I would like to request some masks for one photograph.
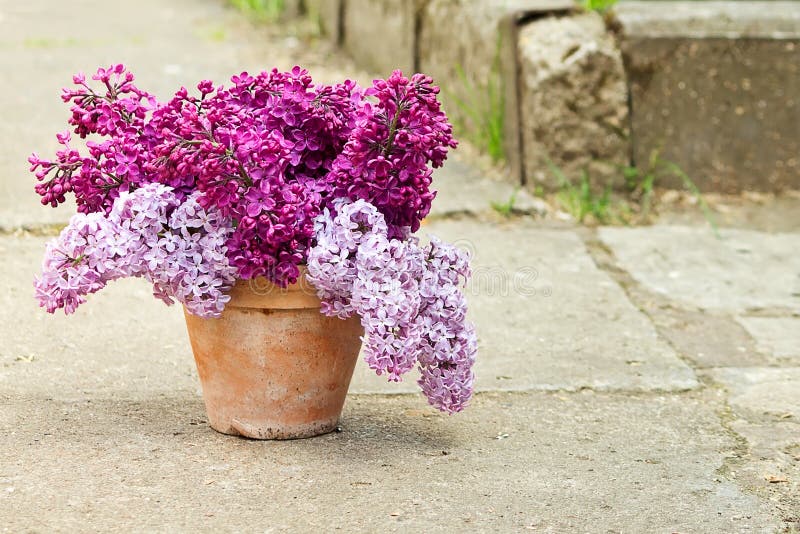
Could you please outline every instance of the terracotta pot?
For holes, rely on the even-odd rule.
[[[185,313],[189,335],[198,370],[210,426],[219,432],[259,439],[289,439],[309,437],[330,432],[337,426],[361,345],[362,328],[358,317],[342,320],[320,314],[320,302],[308,283],[298,283],[283,290],[262,279],[238,282],[231,292],[232,297],[220,319],[204,319]]]

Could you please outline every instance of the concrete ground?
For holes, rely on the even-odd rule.
[[[391,385],[358,366],[339,433],[293,442],[255,442],[217,434],[207,426],[193,360],[179,310],[156,303],[142,281],[121,281],[94,297],[72,317],[51,316],[36,307],[30,286],[52,224],[66,221],[70,211],[39,208],[24,160],[31,149],[46,153],[67,116],[57,94],[73,72],[113,61],[129,62],[144,84],[164,97],[168,88],[242,70],[303,63],[322,79],[369,78],[321,46],[252,26],[214,0],[141,0],[131,13],[107,12],[96,2],[5,1],[0,1],[0,55],[7,66],[0,148],[0,375],[0,532],[100,531],[409,531],[432,532],[794,532],[800,529],[800,281],[800,234],[723,228],[718,237],[703,224],[587,229],[528,216],[503,219],[492,213],[490,201],[507,199],[512,189],[486,178],[464,160],[454,160],[435,175],[441,191],[438,207],[423,230],[473,249],[476,275],[468,291],[480,338],[476,400],[465,413],[448,418],[429,408],[412,381]]]

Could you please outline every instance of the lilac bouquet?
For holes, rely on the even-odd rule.
[[[89,83],[83,75],[73,76],[74,89],[65,89],[61,98],[71,106],[70,130],[56,136],[62,147],[53,158],[29,157],[43,205],[59,206],[71,193],[79,210],[59,236],[47,245],[41,276],[34,281],[37,300],[51,313],[60,308],[70,314],[91,294],[120,277],[143,277],[153,285],[153,294],[168,304],[179,302],[191,313],[204,317],[219,317],[230,298],[228,294],[236,280],[265,277],[280,287],[297,282],[302,264],[323,302],[323,314],[345,318],[357,313],[363,325],[366,360],[371,368],[395,381],[418,365],[420,386],[432,405],[446,412],[462,411],[472,394],[476,341],[474,327],[466,321],[466,302],[461,289],[470,275],[468,254],[435,239],[423,246],[414,235],[436,196],[431,189],[432,169],[443,164],[449,149],[456,147],[451,127],[437,100],[439,89],[422,73],[406,79],[400,71],[364,90],[349,80],[337,85],[315,85],[305,69],[234,75],[228,88],[202,80],[193,95],[183,87],[168,101],[160,102],[134,84],[134,76],[121,65],[98,70]],[[83,152],[73,146],[72,135],[85,139]]]

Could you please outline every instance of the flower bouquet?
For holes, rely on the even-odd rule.
[[[29,157],[43,205],[57,206],[73,195],[78,211],[57,238],[47,245],[41,275],[35,281],[36,298],[47,311],[71,313],[90,295],[120,277],[142,277],[152,284],[154,295],[168,304],[183,304],[212,427],[220,431],[257,437],[296,437],[329,431],[336,425],[361,343],[368,366],[394,382],[417,366],[420,387],[432,405],[448,413],[462,411],[472,394],[476,341],[474,327],[466,321],[466,302],[461,289],[471,273],[466,252],[433,238],[425,245],[414,236],[434,199],[430,178],[456,144],[431,79],[419,73],[408,79],[398,71],[364,90],[350,80],[336,85],[314,84],[306,69],[234,75],[228,88],[202,80],[193,94],[183,87],[168,101],[160,102],[134,84],[134,77],[122,64],[100,69],[88,80],[80,74],[73,77],[74,88],[63,90],[62,100],[71,105],[70,130],[56,136],[62,147],[52,159]],[[304,369],[321,377],[297,387],[282,380]],[[85,140],[82,152],[73,145],[73,135]],[[227,373],[234,381],[223,386],[217,377]],[[250,406],[230,398],[247,396]]]

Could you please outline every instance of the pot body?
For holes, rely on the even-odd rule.
[[[188,331],[201,383],[210,426],[219,432],[259,439],[289,439],[309,437],[330,432],[337,426],[361,345],[362,328],[357,315],[345,320],[320,314],[320,302],[313,289],[305,280],[303,272],[301,283],[282,289],[262,279],[238,282],[231,292],[231,299],[219,319],[205,319],[185,313]]]

